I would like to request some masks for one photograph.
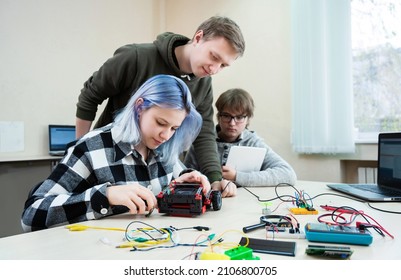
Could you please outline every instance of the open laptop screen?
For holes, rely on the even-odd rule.
[[[76,136],[75,130],[75,126],[71,125],[49,125],[49,154],[52,155],[63,155],[68,143],[69,143],[75,140]]]
[[[380,133],[379,145],[378,172],[378,184],[400,189],[401,187],[401,133]]]

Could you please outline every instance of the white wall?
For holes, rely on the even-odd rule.
[[[43,155],[47,153],[47,127],[48,123],[67,124],[74,124],[77,98],[84,83],[113,53],[119,46],[135,42],[147,42],[154,39],[154,34],[159,32],[159,21],[154,19],[159,16],[159,1],[135,0],[30,0],[0,0],[0,121],[23,121],[25,129],[25,151],[17,153],[0,153],[0,157],[27,156]]]
[[[167,5],[166,9],[167,17],[167,27],[172,30],[182,30],[185,34],[192,35],[198,25],[205,19],[214,15],[221,15],[230,17],[238,23],[242,30],[246,41],[246,48],[244,56],[240,58],[230,67],[224,70],[213,78],[214,84],[214,93],[216,97],[224,91],[233,87],[241,87],[251,93],[256,103],[255,116],[251,123],[250,128],[256,131],[282,156],[289,159],[293,156],[290,147],[290,128],[291,112],[290,91],[291,87],[290,80],[290,0],[278,1],[254,0],[247,1],[237,0],[226,1],[222,0],[191,1],[192,5],[186,8],[186,14],[182,13],[171,5]],[[177,6],[183,6],[188,1],[182,0],[169,0]]]
[[[246,40],[246,54],[230,67],[213,78],[215,97],[230,87],[242,87],[252,94],[256,102],[256,111],[250,127],[263,137],[270,146],[293,165],[300,180],[337,181],[341,180],[339,156],[299,155],[292,152],[290,141],[291,129],[291,121],[290,0],[112,0],[0,0],[0,121],[23,121],[25,125],[25,151],[18,153],[0,153],[0,157],[32,156],[47,154],[47,124],[52,123],[74,124],[75,120],[75,105],[83,84],[120,45],[136,42],[151,42],[159,32],[172,31],[192,37],[195,30],[204,19],[217,14],[231,17],[240,25]],[[359,149],[356,155],[350,158],[375,159],[375,146]]]

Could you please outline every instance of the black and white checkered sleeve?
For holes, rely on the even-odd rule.
[[[60,164],[58,164],[49,177],[32,193],[30,198],[31,204],[26,206],[22,216],[22,226],[25,231],[32,231],[51,227],[52,226],[78,222],[100,218],[112,212],[110,208],[106,194],[106,187],[111,184],[107,182],[98,183],[96,179],[89,159],[85,150],[80,147],[74,147],[67,155]],[[104,209],[110,209],[105,213]]]

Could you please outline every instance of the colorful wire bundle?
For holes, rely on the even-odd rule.
[[[162,228],[157,228],[141,221],[134,221],[129,223],[125,231],[125,242],[117,246],[117,248],[131,248],[131,251],[146,251],[163,248],[171,248],[179,246],[198,247],[209,247],[209,250],[213,250],[214,246],[219,246],[227,248],[232,248],[238,246],[238,243],[230,243],[224,242],[222,235],[227,233],[229,231],[226,231],[218,237],[214,234],[200,234],[193,243],[183,243],[179,242],[178,230],[193,229],[200,231],[206,231],[210,229],[208,227],[200,226],[181,228],[170,227]],[[138,223],[147,226],[145,227],[141,227],[133,228],[133,225]],[[170,241],[170,245],[161,245],[162,243],[166,243]]]
[[[328,224],[333,225],[339,225],[348,226],[355,222],[357,227],[361,229],[369,228],[373,228],[376,232],[383,236],[387,235],[392,238],[395,237],[392,235],[373,218],[367,214],[360,210],[357,210],[351,207],[347,206],[339,206],[341,207],[334,208],[331,213],[323,214],[318,217],[319,222]],[[361,217],[367,222],[362,222],[356,221],[357,217]],[[329,221],[325,221],[324,218],[329,217],[332,219]],[[320,206],[324,209],[330,209],[326,206]]]

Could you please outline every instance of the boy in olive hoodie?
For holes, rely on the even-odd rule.
[[[181,35],[168,32],[159,35],[153,43],[125,45],[116,50],[113,57],[109,58],[85,83],[78,100],[76,114],[77,139],[89,131],[96,114],[97,108],[104,100],[108,99],[106,107],[93,128],[102,127],[112,122],[115,114],[126,105],[131,95],[150,77],[160,74],[173,75],[182,79],[190,89],[193,102],[197,110],[201,114],[203,121],[201,132],[193,144],[201,172],[206,175],[211,183],[219,189],[226,183],[222,176],[217,149],[213,118],[213,96],[211,76],[229,66],[239,57],[243,55],[245,48],[244,38],[238,24],[226,17],[215,16],[208,19],[200,25],[191,39]]]

